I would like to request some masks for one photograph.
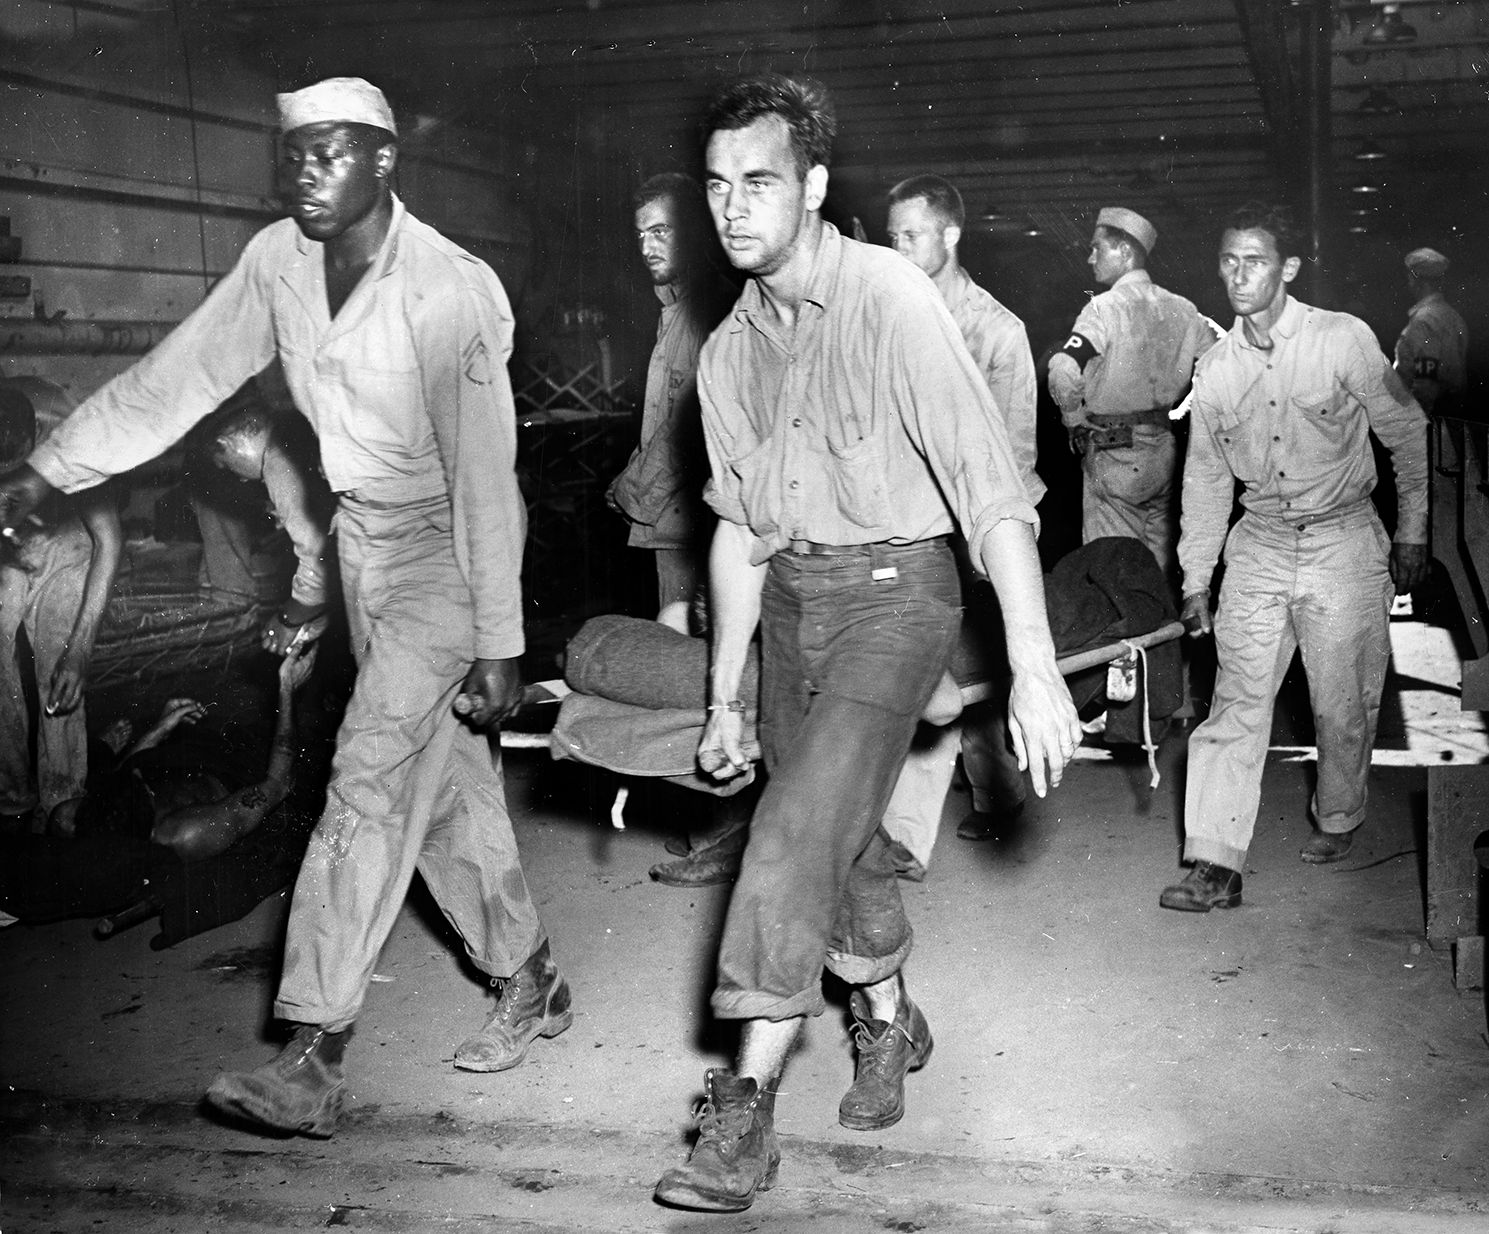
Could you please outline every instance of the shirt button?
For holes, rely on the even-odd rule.
[[[1280,436],[1278,436],[1274,435],[1273,440],[1275,442],[1280,442]]]
[[[791,425],[794,427],[800,427],[803,422],[800,417],[796,417],[791,420]]]
[[[797,490],[800,486],[800,482],[797,480],[791,480],[789,483],[789,488],[793,490]]]
[[[1286,474],[1285,471],[1279,470],[1278,474],[1279,478],[1285,478]]]
[[[1270,406],[1274,407],[1278,406],[1276,400],[1270,400],[1269,403]]]

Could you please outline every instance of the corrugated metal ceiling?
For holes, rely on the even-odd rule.
[[[1246,197],[1298,190],[1304,114],[1299,32],[1306,21],[1327,28],[1331,44],[1331,175],[1339,224],[1403,234],[1461,232],[1480,205],[1480,151],[1489,114],[1489,1],[1325,0],[787,0],[54,0],[76,20],[159,27],[163,38],[194,26],[255,56],[287,87],[339,72],[364,75],[384,86],[401,112],[419,114],[413,130],[454,122],[499,133],[529,165],[603,159],[630,176],[696,164],[696,118],[713,87],[738,72],[761,69],[811,73],[832,88],[842,127],[832,185],[842,210],[874,219],[883,190],[906,174],[939,171],[961,186],[976,227],[1011,238],[1032,229],[1079,246],[1098,207],[1115,201],[1145,212],[1165,231],[1208,231],[1216,214]],[[1356,162],[1367,141],[1382,158]]]
[[[1023,228],[1028,222],[1085,235],[1095,206],[1114,197],[1171,224],[1208,215],[1249,194],[1283,192],[1299,145],[1299,22],[1316,18],[1319,5],[1275,0],[1020,0],[579,0],[199,0],[186,6],[200,19],[232,24],[281,68],[308,77],[354,66],[429,114],[506,130],[543,152],[595,147],[626,152],[638,168],[692,158],[696,115],[716,82],[745,69],[810,72],[832,88],[842,120],[836,175],[839,186],[866,196],[913,172],[940,171],[961,185],[973,214],[994,229]],[[1423,178],[1453,183],[1482,143],[1489,76],[1489,4],[1409,2],[1397,6],[1352,1],[1332,6],[1334,168],[1343,209],[1360,166],[1350,157],[1369,139],[1388,156],[1365,169],[1388,189],[1398,176],[1396,207],[1420,211],[1442,195],[1423,191]],[[1393,8],[1415,38],[1391,42],[1372,35]]]

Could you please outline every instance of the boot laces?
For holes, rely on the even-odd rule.
[[[315,1054],[326,1033],[324,1029],[300,1029],[291,1039],[280,1056],[284,1067],[291,1070],[305,1066]]]
[[[708,1142],[719,1146],[736,1143],[747,1134],[753,1121],[756,1100],[721,1108],[710,1098],[704,1098],[694,1110],[694,1120],[700,1132],[698,1146]]]
[[[914,1051],[915,1044],[903,1027],[892,1021],[883,1032],[875,1036],[868,1021],[859,1020],[855,1025],[855,1041],[859,1054],[859,1066],[862,1071],[891,1072],[896,1045],[896,1033]]]
[[[497,1004],[487,1024],[501,1023],[506,1024],[511,1021],[521,989],[522,970],[504,981],[498,993]]]

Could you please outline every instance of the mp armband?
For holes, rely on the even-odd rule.
[[[708,712],[725,711],[742,715],[746,709],[742,699],[733,699],[723,703],[711,703],[706,708]]]
[[[1072,333],[1068,338],[1057,354],[1062,354],[1068,356],[1074,360],[1079,368],[1083,370],[1088,362],[1097,357],[1100,353],[1089,340],[1079,333]]]

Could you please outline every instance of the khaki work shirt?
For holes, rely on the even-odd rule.
[[[647,375],[640,442],[612,489],[613,499],[631,521],[628,543],[633,547],[654,549],[686,548],[702,539],[706,530],[702,491],[707,479],[707,462],[699,419],[697,391],[697,362],[700,349],[732,297],[728,289],[680,282],[654,288],[663,305]]]
[[[1157,286],[1144,268],[1124,273],[1107,291],[1093,297],[1078,317],[1072,330],[1096,353],[1081,366],[1073,356],[1060,351],[1050,359],[1047,382],[1068,429],[1089,424],[1088,415],[1126,414],[1173,408],[1190,383],[1197,358],[1209,350],[1216,340],[1191,301]]]
[[[526,513],[515,480],[516,415],[507,369],[514,324],[505,291],[491,268],[410,215],[395,197],[392,221],[380,252],[334,319],[329,314],[321,243],[303,237],[293,220],[281,220],[258,232],[211,294],[145,358],[97,392],[29,460],[45,480],[66,492],[86,488],[159,455],[278,354],[295,403],[317,431],[324,474],[333,491],[389,507],[446,494],[452,503],[455,557],[471,589],[477,658],[511,658],[524,650],[519,586]]]
[[[948,307],[973,359],[987,383],[999,410],[1003,413],[1018,469],[1032,503],[1037,505],[1047,489],[1036,470],[1037,452],[1037,374],[1024,323],[958,267],[942,289]]]
[[[1351,315],[1314,308],[1289,297],[1271,334],[1273,349],[1265,352],[1249,343],[1240,319],[1199,363],[1195,378],[1191,433],[1184,471],[1179,555],[1186,596],[1209,588],[1230,522],[1235,480],[1242,482],[1241,505],[1251,514],[1304,524],[1350,509],[1368,498],[1378,480],[1369,435],[1372,430],[1391,454],[1398,490],[1398,543],[1426,543],[1428,502],[1425,417],[1387,361],[1368,325]]]
[[[1007,429],[939,291],[924,273],[889,250],[847,239],[827,223],[792,332],[778,332],[757,280],[748,282],[734,310],[705,343],[700,362],[699,389],[712,474],[705,496],[721,518],[748,527],[757,540],[751,558],[758,565],[797,538],[831,544],[910,543],[952,532],[959,522],[975,563],[988,530],[1003,518],[1038,524],[1016,466]]]
[[[1438,409],[1438,400],[1451,401],[1462,395],[1466,382],[1467,329],[1463,318],[1438,291],[1424,297],[1411,307],[1408,322],[1395,345],[1395,371],[1428,414]]]

